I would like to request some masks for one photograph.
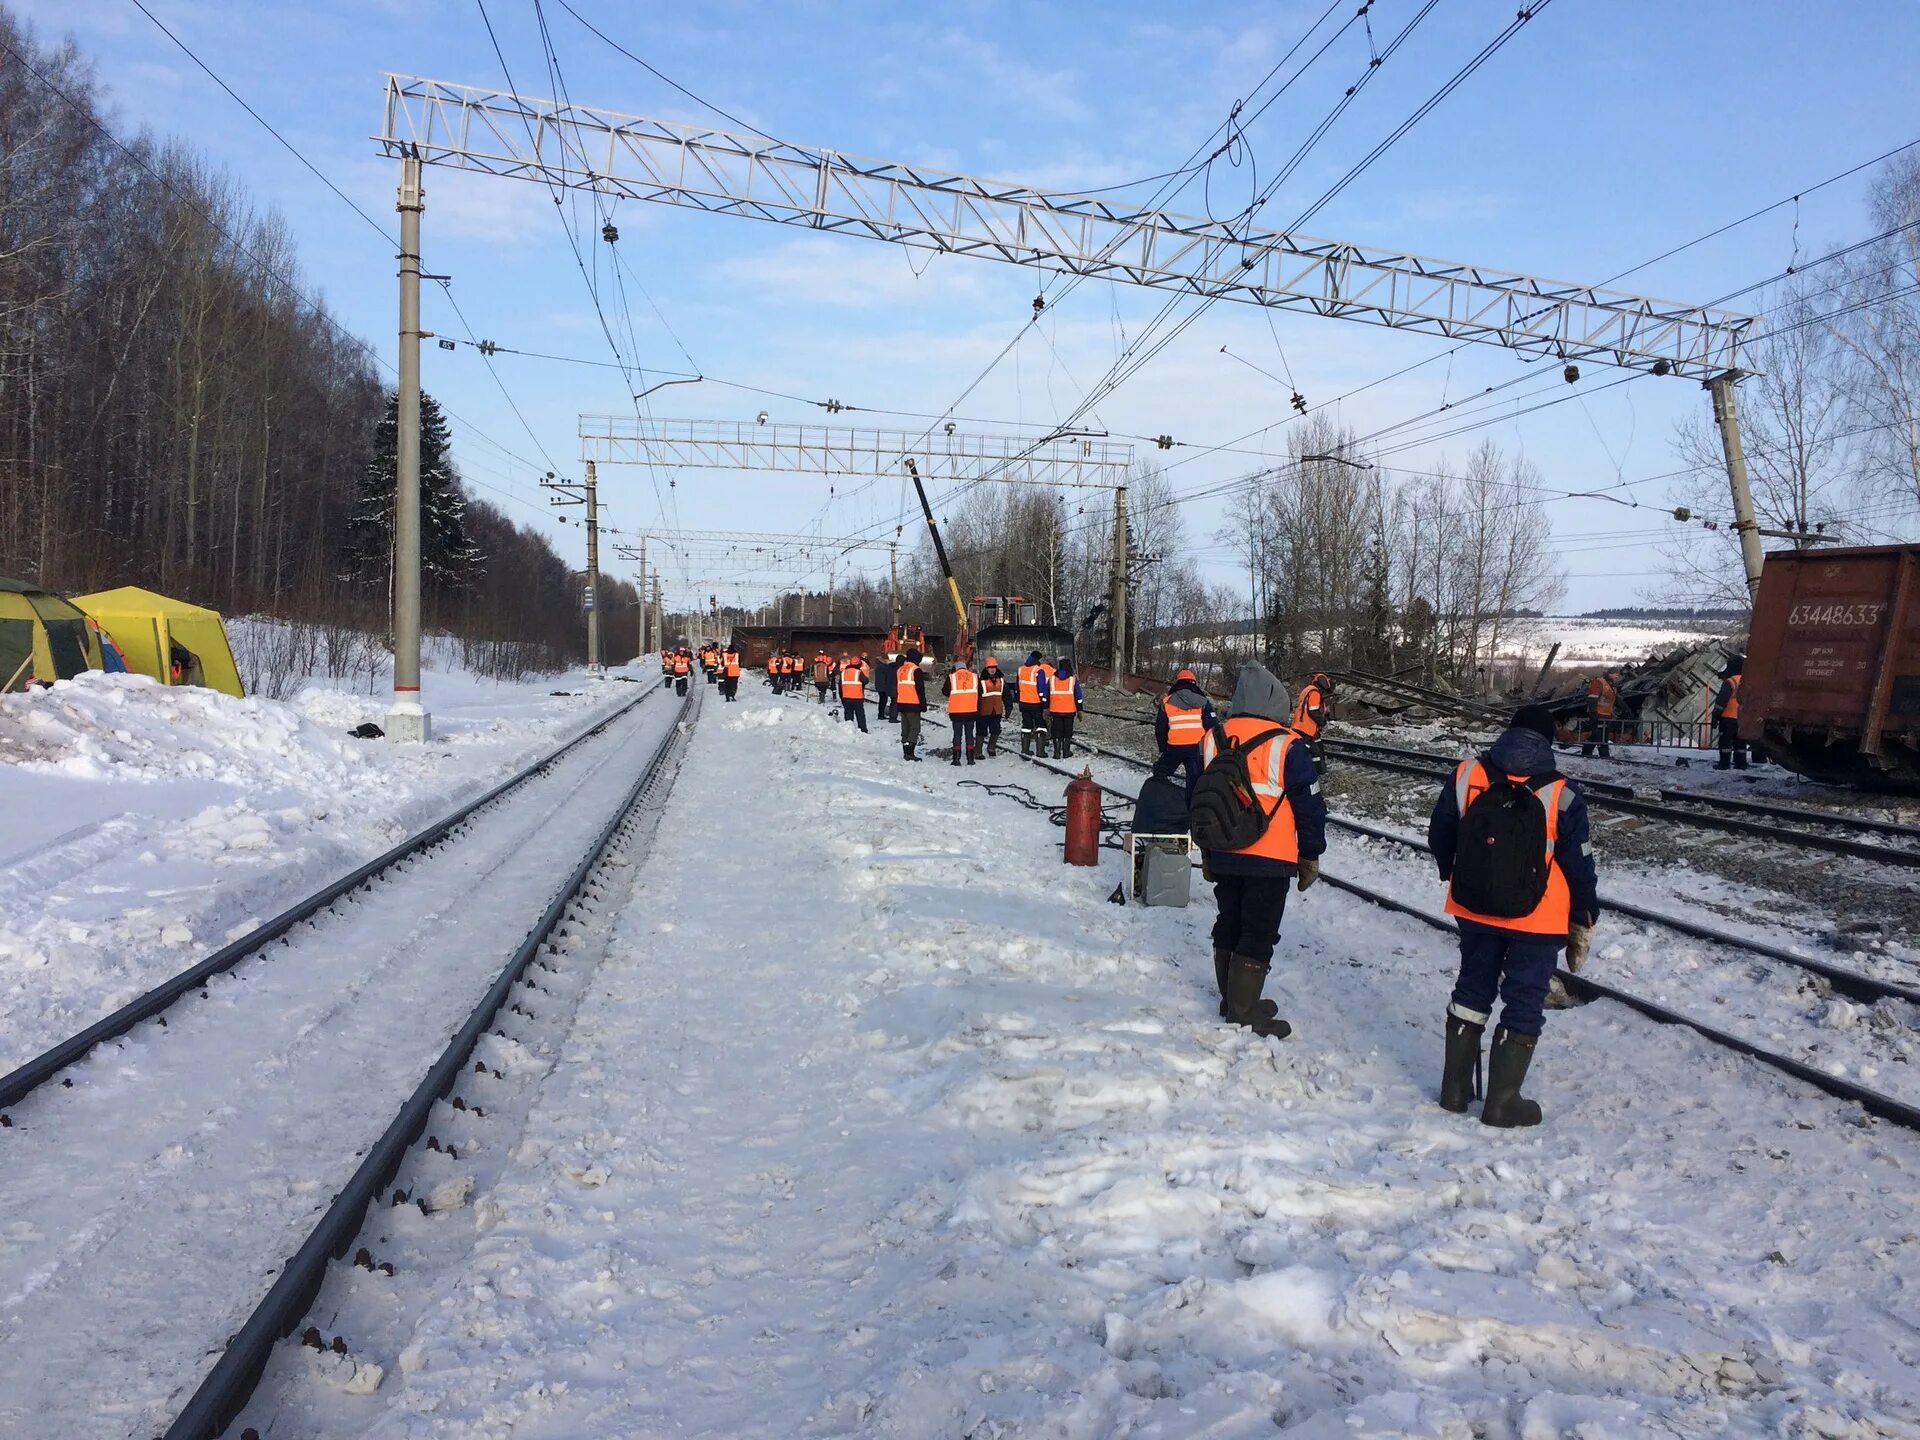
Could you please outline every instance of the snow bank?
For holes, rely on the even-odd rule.
[[[427,681],[438,737],[430,747],[407,747],[354,739],[347,731],[384,713],[386,699],[309,686],[292,704],[158,684],[144,676],[94,673],[0,701],[0,1031],[0,1072],[10,1068],[443,813],[609,707],[642,693],[638,685],[539,682],[517,688],[450,674]]]

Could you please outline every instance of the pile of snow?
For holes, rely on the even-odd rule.
[[[1726,622],[1706,621],[1645,622],[1577,617],[1550,616],[1509,621],[1502,626],[1501,649],[1504,654],[1543,656],[1556,641],[1561,645],[1555,665],[1576,668],[1637,662],[1677,647],[1723,637],[1739,628]]]
[[[432,676],[426,687],[438,738],[424,748],[351,738],[352,727],[383,718],[386,699],[308,686],[292,704],[158,684],[144,676],[92,673],[0,701],[0,962],[0,1071],[7,1070],[437,817],[643,687],[574,682],[505,686],[454,673]]]

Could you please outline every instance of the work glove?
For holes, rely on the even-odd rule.
[[[1320,877],[1320,868],[1318,858],[1301,859],[1298,865],[1298,890],[1303,892],[1314,884]]]
[[[1567,939],[1566,962],[1569,971],[1579,973],[1588,960],[1594,929],[1592,925],[1575,922],[1570,924]]]

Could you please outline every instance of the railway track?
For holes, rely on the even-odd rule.
[[[1577,776],[1591,806],[1664,822],[1744,835],[1797,848],[1834,853],[1908,869],[1920,869],[1920,827],[1850,816],[1822,810],[1710,795],[1695,791],[1662,787],[1658,801],[1641,798],[1630,785]],[[1323,740],[1327,755],[1373,768],[1444,782],[1451,775],[1457,757],[1345,738]],[[1122,723],[1152,725],[1139,717],[1089,709],[1090,714]]]
[[[695,701],[653,700],[651,691],[448,818],[255,932],[257,959],[199,991],[209,1002],[176,1008],[170,1028],[129,1026],[55,1088],[42,1081],[0,1136],[0,1209],[13,1222],[0,1253],[0,1349],[13,1335],[36,1335],[36,1368],[0,1376],[0,1433],[153,1434],[183,1401],[167,1436],[217,1436],[238,1412],[281,1336],[296,1325],[334,1258],[346,1254],[363,1218],[427,1128],[446,1136],[473,1118],[455,1092],[494,1083],[470,1070],[476,1043],[517,1053],[536,1011],[549,1008],[550,969],[573,942],[556,938],[662,769]]]
[[[1904,1128],[1920,1131],[1920,1107],[1865,1086],[1794,1057],[1771,1050],[1730,1031],[1637,993],[1562,969],[1556,973],[1570,995],[1583,1001],[1609,998],[1663,1025],[1683,1026],[1725,1049],[1757,1061]],[[1887,981],[1823,961],[1602,896],[1603,908],[1759,959],[1790,966],[1817,976],[1839,993],[1864,1004],[1896,1000],[1920,1006],[1920,989]],[[1451,936],[1456,933],[1452,920],[1323,870],[1320,878],[1332,888]],[[1423,840],[1329,815],[1328,826],[1426,855]],[[1075,738],[1075,744],[1092,753],[1147,771],[1152,767],[1140,758]],[[1042,757],[1020,756],[1027,762],[1068,778],[1079,773],[1071,767]],[[1125,806],[1134,804],[1134,796],[1102,783],[1100,790]]]
[[[225,974],[397,866],[445,842],[482,811],[549,771],[556,762],[651,698],[650,691],[625,704],[472,801],[304,899],[219,950],[0,1077],[0,1128],[11,1128],[14,1119],[8,1111],[103,1044],[121,1037],[151,1018],[165,1025],[164,1013],[188,995],[202,991],[211,978]]]

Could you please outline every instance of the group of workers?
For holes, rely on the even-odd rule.
[[[1487,751],[1461,761],[1433,803],[1427,843],[1447,890],[1445,908],[1458,926],[1459,964],[1443,1017],[1444,1049],[1440,1104],[1458,1114],[1482,1097],[1482,1122],[1507,1129],[1540,1124],[1540,1107],[1521,1093],[1543,1025],[1548,992],[1562,948],[1570,970],[1583,968],[1598,918],[1597,881],[1584,798],[1578,784],[1558,773],[1553,746],[1556,722],[1545,706],[1522,706]],[[1313,676],[1290,708],[1286,686],[1259,664],[1242,667],[1225,719],[1220,718],[1191,670],[1180,670],[1159,709],[1157,777],[1185,771],[1192,829],[1219,912],[1211,936],[1221,1017],[1263,1036],[1286,1039],[1293,1031],[1265,990],[1290,891],[1315,885],[1326,844],[1327,812],[1315,750],[1332,708],[1332,686],[1324,675]],[[1242,807],[1238,843],[1208,843],[1226,830],[1221,814]],[[1497,1000],[1501,1009],[1482,1080],[1482,1042]]]
[[[796,693],[810,681],[822,705],[836,692],[843,717],[868,734],[867,700],[876,700],[876,720],[899,726],[904,762],[920,761],[921,718],[933,705],[935,680],[952,739],[943,749],[954,767],[998,756],[1004,724],[1015,705],[1019,711],[1022,754],[1065,758],[1073,752],[1074,724],[1084,702],[1084,691],[1067,656],[1048,663],[1036,650],[1009,676],[991,654],[977,665],[965,655],[940,668],[914,644],[885,654],[877,666],[867,653],[831,656],[823,650],[808,661],[790,649],[771,652],[766,663],[768,685],[777,693]]]
[[[717,642],[705,642],[695,649],[684,644],[661,651],[663,686],[670,686],[680,695],[687,695],[691,674],[696,667],[702,671],[708,684],[716,685],[726,702],[735,702],[742,669],[741,655],[733,645],[722,646]]]

